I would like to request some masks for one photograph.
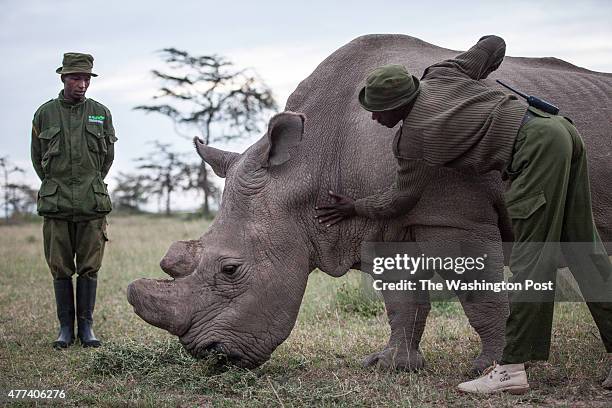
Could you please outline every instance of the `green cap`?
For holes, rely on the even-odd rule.
[[[94,59],[92,55],[88,54],[78,53],[65,53],[63,57],[62,66],[56,69],[56,73],[61,74],[84,73],[89,74],[95,77],[98,75],[92,72],[93,64]]]
[[[420,89],[420,81],[414,76],[409,74],[404,66],[393,64],[382,66],[377,68],[369,74],[366,80],[366,85],[361,90],[359,94],[359,101],[362,107],[371,112],[376,112],[392,110],[402,106],[410,102],[417,96]]]

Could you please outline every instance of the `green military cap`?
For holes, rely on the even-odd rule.
[[[369,74],[366,80],[366,84],[361,90],[359,94],[359,101],[362,107],[371,112],[376,112],[392,110],[402,106],[410,102],[417,96],[420,89],[420,81],[414,76],[409,74],[404,66],[393,64],[382,66],[377,68]]]
[[[92,72],[93,64],[94,59],[92,55],[88,54],[78,53],[65,53],[63,57],[62,66],[56,69],[56,73],[61,74],[84,73],[89,74],[95,77],[98,75]]]

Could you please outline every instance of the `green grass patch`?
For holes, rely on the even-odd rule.
[[[375,317],[385,311],[384,302],[378,297],[373,295],[364,288],[362,284],[356,284],[355,281],[345,280],[338,288],[336,296],[336,300],[339,310],[348,314],[355,314],[366,318]]]

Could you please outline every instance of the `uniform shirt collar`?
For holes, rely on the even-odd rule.
[[[60,90],[58,98],[59,100],[63,105],[72,107],[74,106],[78,106],[84,104],[87,99],[86,97],[81,101],[74,103],[67,101],[64,96],[64,90]]]

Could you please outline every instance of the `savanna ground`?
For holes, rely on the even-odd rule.
[[[149,325],[135,315],[126,299],[126,287],[132,280],[142,277],[164,277],[157,264],[173,240],[197,238],[207,227],[207,221],[147,216],[115,217],[109,219],[110,240],[99,279],[98,301],[95,314],[95,331],[104,343],[100,349],[83,349],[78,344],[60,352],[50,348],[57,327],[51,278],[43,258],[41,223],[0,227],[0,400],[2,405],[21,406],[56,404],[68,406],[178,406],[182,407],[201,406],[411,406],[612,406],[612,394],[599,386],[609,367],[597,330],[584,304],[566,303],[557,305],[550,362],[532,365],[529,372],[532,391],[522,396],[503,395],[484,397],[462,394],[455,390],[456,383],[466,380],[471,360],[478,352],[479,342],[457,303],[435,303],[421,344],[429,366],[420,373],[388,372],[362,368],[361,360],[365,355],[383,348],[389,332],[381,302],[367,300],[360,290],[361,274],[353,271],[337,280],[317,271],[311,274],[297,324],[289,338],[262,367],[253,370],[229,369],[219,371],[211,361],[196,361],[184,352],[176,337]],[[63,400],[9,400],[6,396],[11,389],[57,389],[66,391]]]

